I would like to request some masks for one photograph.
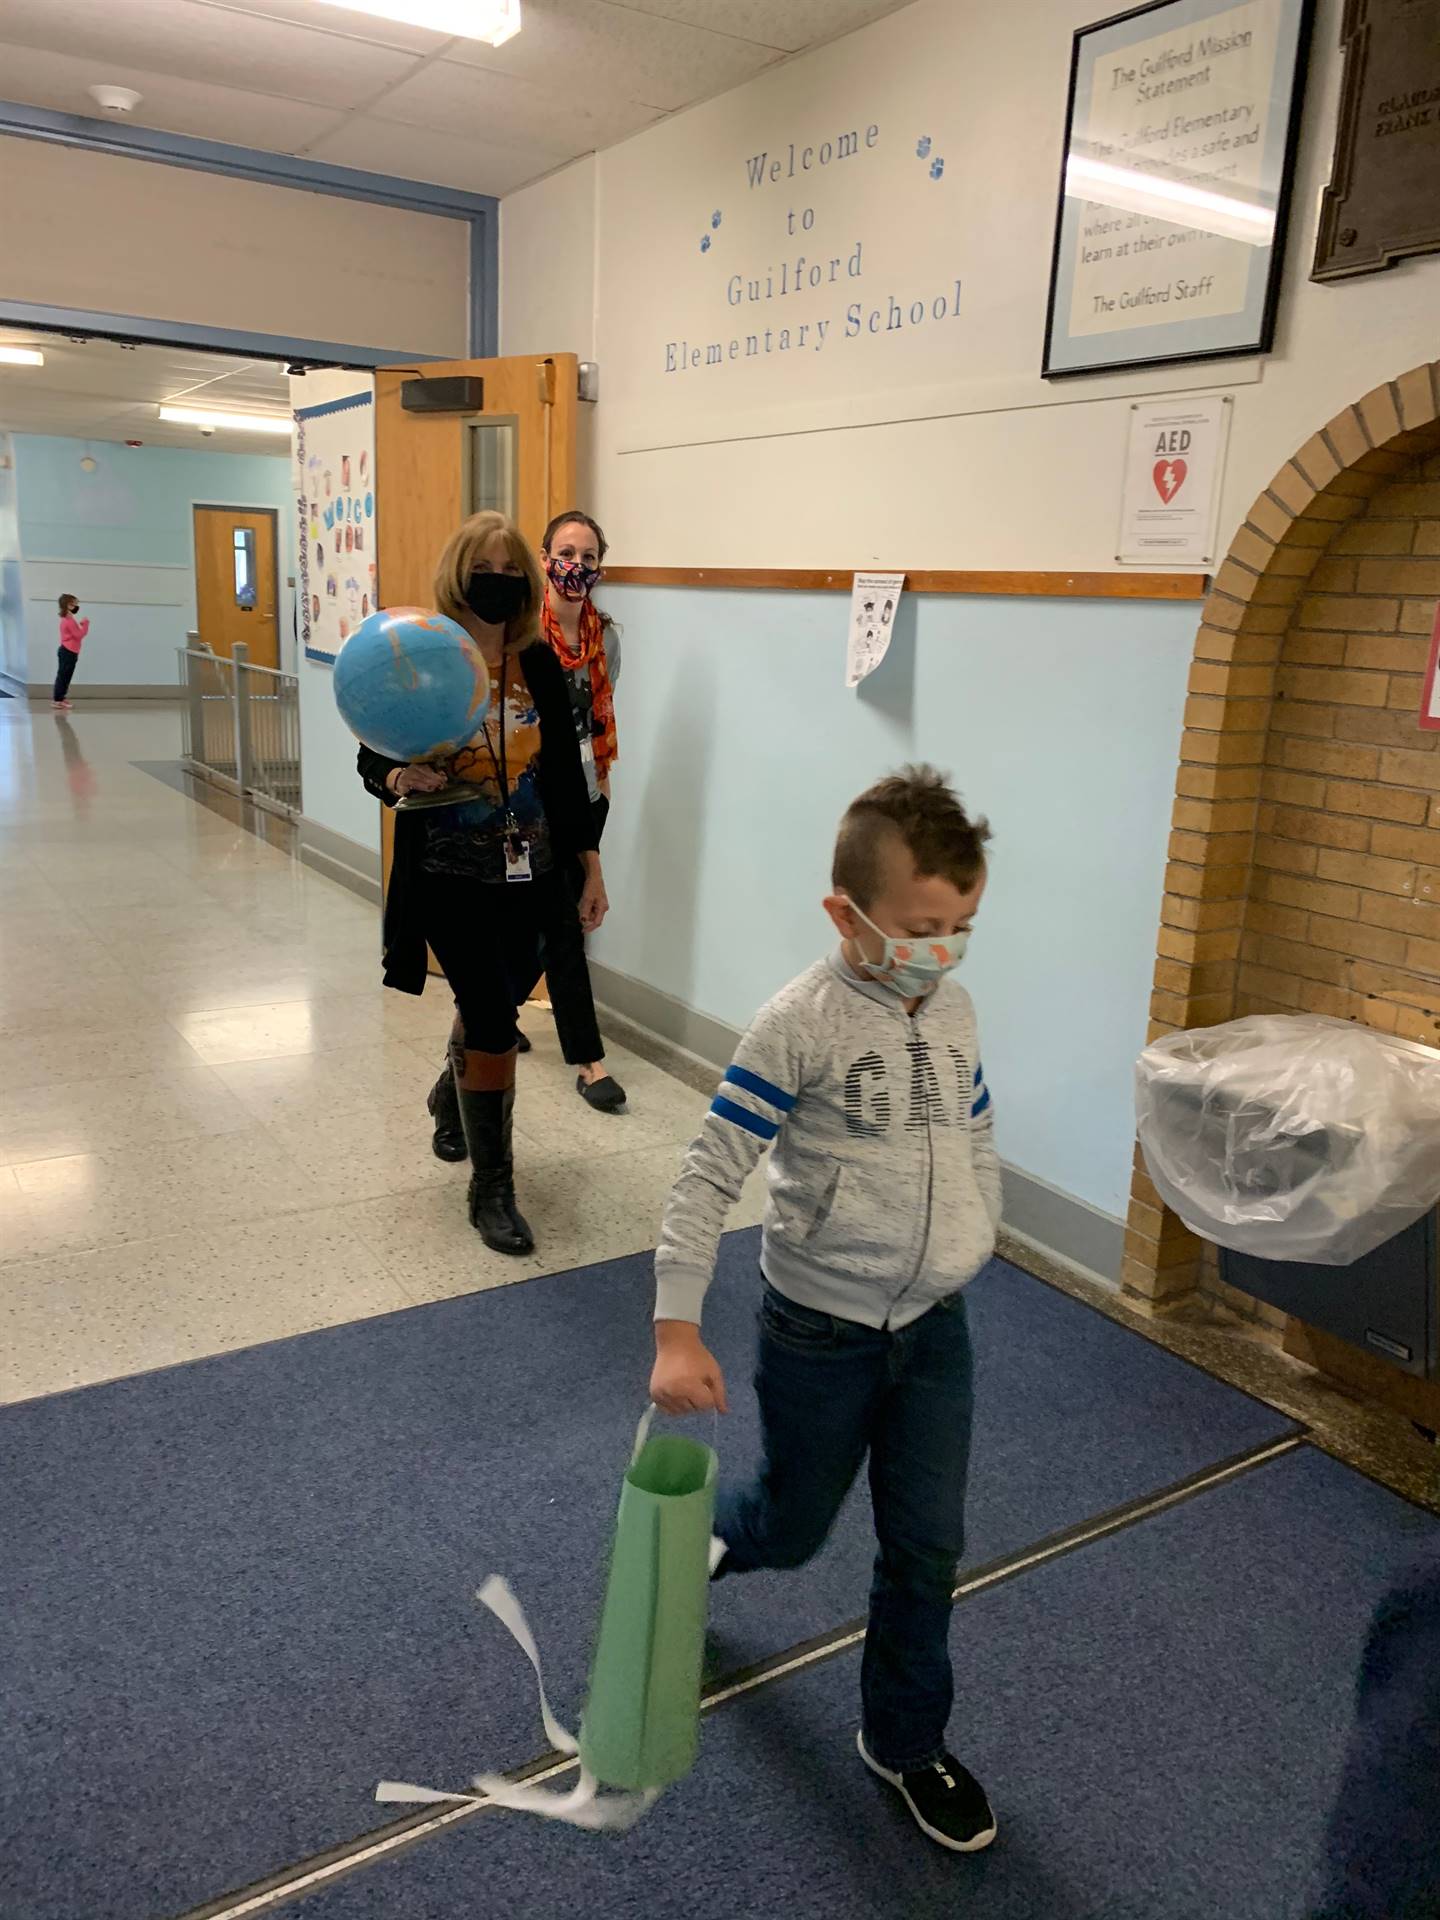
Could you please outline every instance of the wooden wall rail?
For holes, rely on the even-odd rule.
[[[1210,583],[1205,575],[1189,573],[1047,572],[999,572],[919,570],[906,574],[906,590],[916,593],[1008,597],[1041,597],[1199,602],[1205,598]],[[606,580],[619,585],[818,591],[851,591],[853,571],[810,569],[669,568],[614,565],[606,569]]]

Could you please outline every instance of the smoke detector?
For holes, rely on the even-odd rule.
[[[90,95],[105,112],[121,116],[130,114],[141,101],[141,94],[129,88],[119,86],[99,84],[88,89]]]

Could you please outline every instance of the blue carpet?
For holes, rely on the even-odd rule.
[[[889,1792],[863,1772],[854,1754],[859,1654],[848,1654],[725,1706],[708,1721],[697,1771],[627,1837],[583,1835],[513,1815],[489,1815],[295,1905],[296,1920],[451,1920],[460,1913],[583,1914],[590,1920],[692,1920],[696,1914],[784,1913],[791,1920],[957,1920],[1302,1920],[1309,1906],[1350,1716],[1353,1682],[1370,1613],[1392,1577],[1423,1541],[1440,1542],[1440,1523],[1308,1448],[962,1603],[952,1632],[960,1681],[956,1744],[993,1793],[1002,1835],[990,1853],[968,1859],[946,1855],[919,1836]]]
[[[29,1920],[141,1920],[174,1914],[392,1818],[369,1800],[378,1775],[462,1782],[475,1765],[517,1765],[540,1749],[528,1668],[470,1597],[482,1576],[499,1569],[517,1585],[541,1639],[561,1713],[577,1714],[618,1482],[648,1374],[649,1257],[641,1256],[1,1410],[0,1660],[9,1699],[0,1738],[0,1886]],[[1033,1279],[997,1262],[971,1289],[980,1372],[970,1562],[986,1562],[1286,1431],[1286,1420]],[[829,1549],[800,1581],[770,1575],[721,1587],[714,1612],[716,1662],[727,1669],[774,1652],[863,1612],[870,1555],[867,1511],[855,1500]],[[707,1331],[739,1390],[721,1440],[727,1469],[744,1468],[757,1439],[747,1378],[758,1289],[753,1233],[727,1240]]]

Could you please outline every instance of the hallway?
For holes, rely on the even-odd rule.
[[[526,1015],[535,1050],[522,1060],[517,1139],[521,1199],[537,1232],[537,1253],[518,1262],[488,1253],[464,1218],[464,1172],[432,1157],[423,1100],[441,1058],[451,1010],[442,986],[415,1000],[380,988],[377,910],[146,769],[175,763],[179,716],[166,706],[81,704],[67,717],[0,700],[0,1401],[25,1399],[642,1250],[653,1244],[662,1203],[707,1097],[621,1048],[608,1056],[631,1101],[623,1117],[595,1115],[576,1096],[543,1009]],[[758,1218],[758,1180],[734,1224]]]

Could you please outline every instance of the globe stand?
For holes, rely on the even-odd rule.
[[[460,806],[476,800],[483,800],[487,798],[485,788],[475,784],[452,779],[444,788],[430,792],[419,792],[403,795],[397,800],[396,811],[431,810]]]

